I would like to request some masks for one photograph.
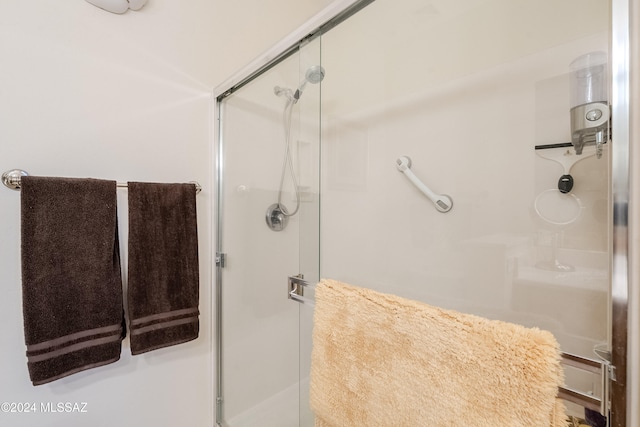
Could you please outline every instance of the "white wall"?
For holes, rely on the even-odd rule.
[[[23,426],[176,426],[209,426],[213,424],[212,253],[212,182],[211,89],[320,9],[329,1],[245,1],[193,0],[186,2],[152,0],[140,11],[117,15],[107,13],[81,0],[61,2],[38,0],[27,2],[0,2],[0,171],[21,168],[34,175],[79,177],[166,182],[199,181],[204,187],[198,198],[201,282],[201,337],[193,342],[132,358],[125,340],[120,362],[84,372],[42,386],[32,387],[27,372],[21,310],[19,193],[0,187],[0,205],[3,211],[0,226],[0,270],[2,274],[2,297],[0,301],[0,402],[46,403],[51,402],[87,402],[87,414],[0,413],[0,425]],[[126,260],[126,190],[119,190],[119,216],[122,248]]]

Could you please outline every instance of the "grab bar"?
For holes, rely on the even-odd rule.
[[[603,396],[608,396],[609,381],[612,377],[612,367],[607,360],[598,361],[569,353],[561,352],[561,364],[572,367],[588,372],[602,376],[602,384]],[[565,386],[558,387],[558,397],[564,400],[598,412],[602,415],[607,415],[609,402],[606,398],[599,398],[594,396]],[[315,306],[314,300],[305,296],[304,291],[305,288],[314,288],[317,284],[305,281],[303,274],[288,277],[288,298],[313,307]]]
[[[453,205],[452,199],[446,195],[440,195],[435,193],[416,177],[414,173],[410,170],[411,164],[411,159],[406,156],[401,156],[396,160],[397,168],[401,172],[423,193],[429,198],[439,212],[445,213],[451,210]]]
[[[26,171],[19,169],[15,169],[4,172],[1,177],[2,183],[8,188],[13,190],[20,191],[21,187],[21,180],[23,176],[28,176],[28,173]],[[190,183],[194,184],[196,188],[196,194],[201,193],[202,187],[197,181],[191,181]],[[122,183],[118,182],[117,185],[118,188],[126,188],[128,187],[127,183]]]

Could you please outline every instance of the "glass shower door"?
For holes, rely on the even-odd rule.
[[[288,277],[302,275],[305,280],[314,281],[318,279],[318,252],[319,221],[318,214],[319,128],[319,40],[309,42],[305,47],[224,99],[220,109],[221,120],[219,220],[218,284],[222,308],[218,318],[219,324],[221,370],[217,414],[219,425],[231,427],[295,427],[312,424],[308,407],[308,373],[312,309],[288,298]]]
[[[378,0],[322,36],[322,61],[331,77],[322,89],[323,139],[322,143],[321,276],[450,309],[552,331],[563,352],[598,361],[610,347],[609,279],[610,197],[609,143],[599,153],[593,143],[580,154],[571,145],[571,64],[588,52],[608,52],[610,33],[609,1],[569,2],[562,7],[554,0],[531,2],[444,2],[439,4],[401,0]],[[454,208],[444,212],[409,180],[396,163],[410,157],[412,172],[436,193],[452,198]],[[596,396],[602,396],[601,376],[566,368],[566,385]],[[571,191],[560,192],[558,179],[569,173],[576,183]],[[585,416],[583,407],[571,406],[571,415]],[[536,30],[545,21],[544,33]]]

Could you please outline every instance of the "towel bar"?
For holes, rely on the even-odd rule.
[[[608,398],[609,392],[609,381],[615,378],[613,367],[608,360],[603,359],[599,361],[568,353],[561,352],[561,364],[575,368],[601,376],[602,398],[601,398],[566,387],[559,387],[558,397],[570,402],[575,403],[588,409],[599,412],[602,416],[608,416],[609,408],[609,402]]]
[[[29,175],[26,171],[19,169],[14,169],[4,172],[2,175],[2,183],[7,187],[14,190],[19,191],[21,188],[21,178]],[[201,185],[195,181],[190,181],[190,183],[194,184],[196,188],[196,194],[200,193],[202,189]],[[122,183],[118,182],[117,185],[118,188],[126,188],[128,187],[127,183]]]
[[[603,396],[607,396],[609,379],[612,378],[612,367],[607,360],[597,361],[569,353],[561,352],[561,364],[602,376]],[[583,392],[566,387],[559,387],[558,392],[558,397],[564,400],[598,412],[602,415],[607,415],[608,409],[608,400],[599,398]],[[304,280],[304,276],[300,274],[295,276],[289,276],[287,282],[288,294],[288,298],[312,307],[315,305],[314,300],[305,296],[304,291],[305,288],[315,288],[316,284]]]

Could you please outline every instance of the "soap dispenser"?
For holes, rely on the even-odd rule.
[[[577,155],[581,155],[585,145],[595,145],[597,158],[601,158],[602,144],[606,143],[609,137],[609,127],[610,111],[608,103],[608,89],[607,54],[603,52],[591,52],[576,58],[570,65],[571,72],[570,91],[571,101],[570,118],[572,143]]]

